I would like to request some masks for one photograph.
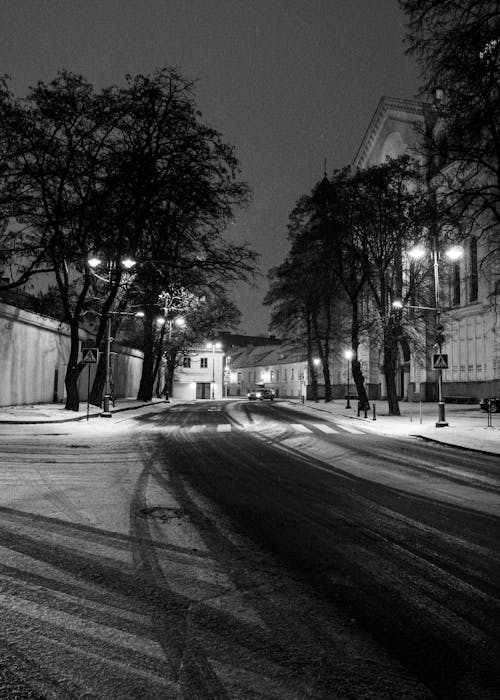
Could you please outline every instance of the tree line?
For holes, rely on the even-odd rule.
[[[194,100],[194,85],[174,69],[166,67],[148,75],[126,76],[124,84],[97,91],[85,78],[67,71],[60,71],[51,83],[40,82],[21,99],[13,96],[7,78],[2,79],[0,94],[0,198],[2,225],[0,232],[0,267],[9,273],[0,290],[15,288],[43,272],[52,274],[54,283],[49,295],[70,332],[69,360],[65,378],[67,410],[79,409],[77,382],[83,366],[80,360],[79,330],[86,325],[94,330],[97,345],[103,352],[91,395],[92,403],[101,404],[105,373],[106,322],[111,318],[111,336],[116,337],[124,323],[129,337],[145,353],[138,398],[150,401],[161,361],[166,356],[170,380],[179,350],[200,339],[214,337],[221,328],[237,327],[240,313],[228,296],[229,284],[252,276],[256,271],[256,254],[245,244],[230,243],[223,235],[237,208],[249,204],[249,188],[241,178],[238,160],[232,146],[213,128],[205,124]],[[181,327],[171,323],[181,313],[186,323]],[[158,314],[163,315],[163,326],[157,323]],[[141,311],[141,319],[134,318],[135,311]]]
[[[368,397],[358,351],[363,338],[370,337],[370,348],[384,375],[390,415],[399,415],[396,376],[399,356],[409,362],[410,348],[429,355],[433,336],[425,335],[424,310],[395,308],[393,301],[400,301],[406,307],[421,306],[431,309],[436,307],[430,262],[412,260],[405,253],[417,244],[427,244],[431,250],[439,237],[442,247],[448,240],[459,241],[472,233],[486,252],[480,262],[481,271],[497,280],[491,300],[495,304],[500,290],[500,11],[498,3],[487,0],[399,0],[408,18],[407,52],[418,59],[423,80],[424,124],[419,133],[420,146],[412,158],[406,156],[358,171],[348,167],[327,175],[297,202],[289,217],[288,230],[290,249],[283,263],[269,272],[270,288],[264,302],[272,307],[271,326],[280,333],[298,338],[306,348],[313,395],[317,397],[318,379],[314,356],[321,359],[326,402],[332,399],[331,359],[342,360],[342,348],[349,346],[353,350],[352,371],[361,407],[368,407]]]

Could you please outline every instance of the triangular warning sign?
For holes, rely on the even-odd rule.
[[[96,363],[97,361],[97,355],[98,353],[97,348],[85,348],[82,352],[82,362],[85,363]]]
[[[447,369],[448,367],[447,357],[439,354],[435,355],[433,359],[434,359],[433,364],[434,369]]]

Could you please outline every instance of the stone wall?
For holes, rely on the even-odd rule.
[[[40,403],[60,402],[65,400],[64,380],[70,345],[69,329],[65,324],[50,318],[6,304],[0,303],[0,406]],[[116,397],[133,396],[137,393],[142,367],[142,353],[136,350],[119,347],[117,354],[112,356],[113,377]],[[85,402],[87,395],[88,371],[85,367],[79,381],[80,399]],[[82,330],[80,334],[80,341],[89,340],[93,337]],[[91,367],[91,382],[95,370]]]

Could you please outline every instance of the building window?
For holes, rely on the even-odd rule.
[[[478,296],[478,268],[477,245],[477,238],[472,238],[470,242],[470,247],[469,251],[470,255],[470,277],[469,300],[472,302],[477,300]]]
[[[278,368],[276,371],[276,381],[278,381],[279,383],[280,377],[280,371]]]
[[[461,280],[460,279],[460,264],[458,261],[453,264],[452,281],[452,304],[455,306],[460,305],[461,300],[460,287]]]
[[[186,356],[183,359],[183,367],[186,368],[190,368],[191,366],[191,358]]]
[[[274,370],[271,370],[270,373],[270,380],[271,382],[274,381]]]
[[[237,376],[237,380],[240,384],[242,380],[242,372],[240,371],[238,371]]]
[[[291,381],[294,381],[294,368],[292,368],[291,371]]]
[[[248,382],[251,383],[251,374],[252,374],[250,370],[248,373]]]
[[[287,369],[285,369],[284,372],[284,381],[287,382]]]
[[[200,360],[200,367],[203,368],[208,368],[208,358],[206,357],[202,357]]]

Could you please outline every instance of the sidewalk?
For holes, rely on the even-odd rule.
[[[0,424],[32,424],[69,422],[86,420],[88,414],[89,418],[98,418],[103,410],[91,404],[87,409],[87,402],[80,402],[80,412],[66,411],[63,403],[32,404],[0,407]],[[114,413],[162,404],[175,403],[175,399],[166,403],[164,399],[153,398],[151,402],[144,402],[130,397],[117,400],[116,406],[110,405],[110,412]]]
[[[297,400],[290,400],[294,408],[300,411],[327,413],[336,419],[362,423],[364,427],[376,433],[401,437],[410,436],[466,449],[493,454],[500,454],[500,414],[491,414],[492,427],[488,427],[488,414],[480,409],[479,405],[461,404],[446,404],[445,409],[448,426],[438,428],[434,427],[438,417],[438,408],[436,403],[416,403],[400,402],[401,417],[389,416],[387,410],[387,402],[380,400],[371,403],[371,409],[364,419],[364,411],[357,417],[357,401],[351,401],[351,408],[347,409],[345,400],[338,399],[329,403],[308,401],[304,405]],[[373,420],[373,405],[375,405],[375,420]]]
[[[407,436],[416,437],[462,448],[500,455],[500,414],[491,414],[492,427],[487,427],[488,415],[480,409],[478,405],[456,404],[446,404],[446,419],[450,425],[440,428],[435,427],[438,409],[435,403],[414,403],[400,402],[401,417],[387,416],[387,403],[383,401],[375,402],[375,420],[373,420],[373,408],[364,419],[364,413],[357,417],[357,401],[351,401],[351,408],[347,410],[345,400],[338,399],[327,404],[321,401],[317,403],[310,401],[303,404],[297,399],[284,400],[297,412],[305,412],[311,415],[328,414],[337,420],[361,423],[364,428],[379,434],[403,437]],[[21,424],[54,423],[87,420],[87,404],[82,402],[78,413],[65,410],[63,404],[42,404],[0,407],[0,424]],[[109,407],[112,413],[154,406],[160,404],[167,406],[187,402],[173,399],[168,404],[162,399],[154,399],[150,402],[142,402],[132,398],[118,399],[115,407]],[[89,408],[89,419],[97,418],[102,410],[92,405]],[[237,397],[229,397],[228,401],[238,400]]]

